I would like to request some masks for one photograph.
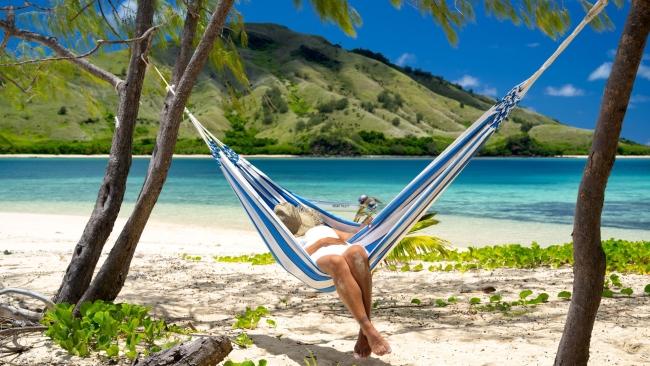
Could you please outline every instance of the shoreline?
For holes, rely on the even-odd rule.
[[[250,155],[240,154],[246,158],[283,159],[291,158],[304,159],[428,159],[435,158],[435,155],[422,155],[414,156],[392,155],[370,155],[348,156],[331,156],[309,155],[273,154],[256,154]],[[78,154],[0,154],[0,159],[17,158],[41,158],[45,159],[56,158],[77,158],[100,159],[107,159],[111,155],[107,154],[84,155]],[[472,159],[553,159],[557,158],[570,159],[586,159],[589,155],[556,155],[554,156],[477,156]],[[212,158],[211,154],[174,154],[173,158]],[[650,155],[616,155],[616,159],[650,159]],[[137,155],[132,155],[133,158],[150,158],[151,155]]]
[[[237,255],[268,252],[268,250],[262,239],[247,219],[235,225],[225,221],[187,222],[180,222],[164,217],[151,217],[146,226],[137,252],[164,254],[183,253],[210,255]],[[543,247],[571,242],[572,224],[547,223],[448,215],[440,215],[441,223],[423,230],[422,234],[435,236],[447,241],[452,248],[482,247],[495,245],[518,244],[529,247],[534,241]],[[31,250],[58,251],[71,251],[84,229],[88,216],[80,214],[21,212],[1,210],[0,215],[0,250],[20,250],[27,247]],[[633,241],[650,240],[650,230],[602,227],[602,239],[612,238]],[[124,216],[119,216],[108,242],[114,241],[120,233],[128,217]],[[34,224],[39,227],[39,231],[33,231]]]

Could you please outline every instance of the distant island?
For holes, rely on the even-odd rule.
[[[251,85],[241,85],[231,76],[218,71],[217,59],[205,69],[188,106],[209,129],[239,153],[249,154],[338,155],[437,155],[496,101],[422,70],[397,66],[379,53],[363,49],[345,50],[321,37],[296,33],[283,26],[272,24],[247,24],[248,45],[239,49]],[[74,70],[66,80],[65,91],[23,103],[0,98],[0,154],[107,154],[115,123],[116,95],[111,89]],[[519,107],[480,151],[483,156],[547,156],[588,154],[592,132],[568,126],[531,110]],[[153,149],[164,92],[154,73],[147,76],[138,122],[135,128],[133,153],[149,154]],[[207,154],[206,147],[189,124],[183,123],[175,152],[182,154]],[[120,51],[98,56],[95,61],[116,74],[124,75],[128,59],[126,53]],[[622,155],[649,155],[650,148],[622,138],[617,152]],[[167,70],[174,56],[170,53],[154,55],[153,61]]]

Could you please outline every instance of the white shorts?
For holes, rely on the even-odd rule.
[[[335,238],[339,237],[333,229],[325,225],[319,225],[310,229],[305,233],[304,237],[300,238],[304,247],[307,247],[313,244],[320,239],[328,237]],[[320,248],[310,256],[314,263],[323,256],[330,255],[342,255],[348,248],[351,244],[335,244]]]
[[[331,245],[318,249],[317,251],[310,255],[310,257],[315,264],[321,257],[329,255],[342,255],[352,244],[337,244],[335,245]]]

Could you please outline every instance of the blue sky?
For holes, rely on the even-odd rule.
[[[394,62],[424,69],[484,94],[499,96],[534,72],[554,50],[560,40],[554,41],[537,31],[486,16],[477,8],[477,20],[463,28],[460,33],[460,41],[456,47],[450,46],[439,27],[428,17],[406,4],[398,10],[391,6],[388,0],[350,1],[363,18],[363,25],[358,29],[356,38],[349,37],[333,24],[323,23],[305,0],[301,9],[295,8],[292,0],[242,0],[236,6],[247,22],[271,22],[285,25],[296,31],[324,36],[333,43],[338,43],[347,49],[361,47],[382,53]],[[608,6],[607,11],[615,25],[614,31],[598,32],[586,28],[535,85],[522,104],[572,126],[593,129],[598,115],[600,103],[608,72],[629,8],[627,1],[624,8],[618,9],[613,4]],[[636,81],[631,104],[626,115],[622,136],[650,146],[650,47],[646,47],[646,54]],[[582,19],[584,13],[577,1],[567,0],[565,4],[571,13],[574,26]]]

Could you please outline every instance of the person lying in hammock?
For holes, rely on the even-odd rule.
[[[371,352],[379,356],[391,353],[390,346],[377,330],[370,320],[371,306],[371,293],[372,279],[369,266],[368,254],[363,246],[346,243],[360,228],[370,223],[369,219],[365,221],[361,227],[354,232],[346,232],[334,229],[323,224],[319,215],[314,211],[302,208],[299,209],[288,203],[278,204],[274,209],[275,213],[289,230],[294,235],[301,241],[306,251],[321,270],[332,277],[339,297],[360,326],[358,338],[354,351],[354,358],[366,358],[370,356]]]

